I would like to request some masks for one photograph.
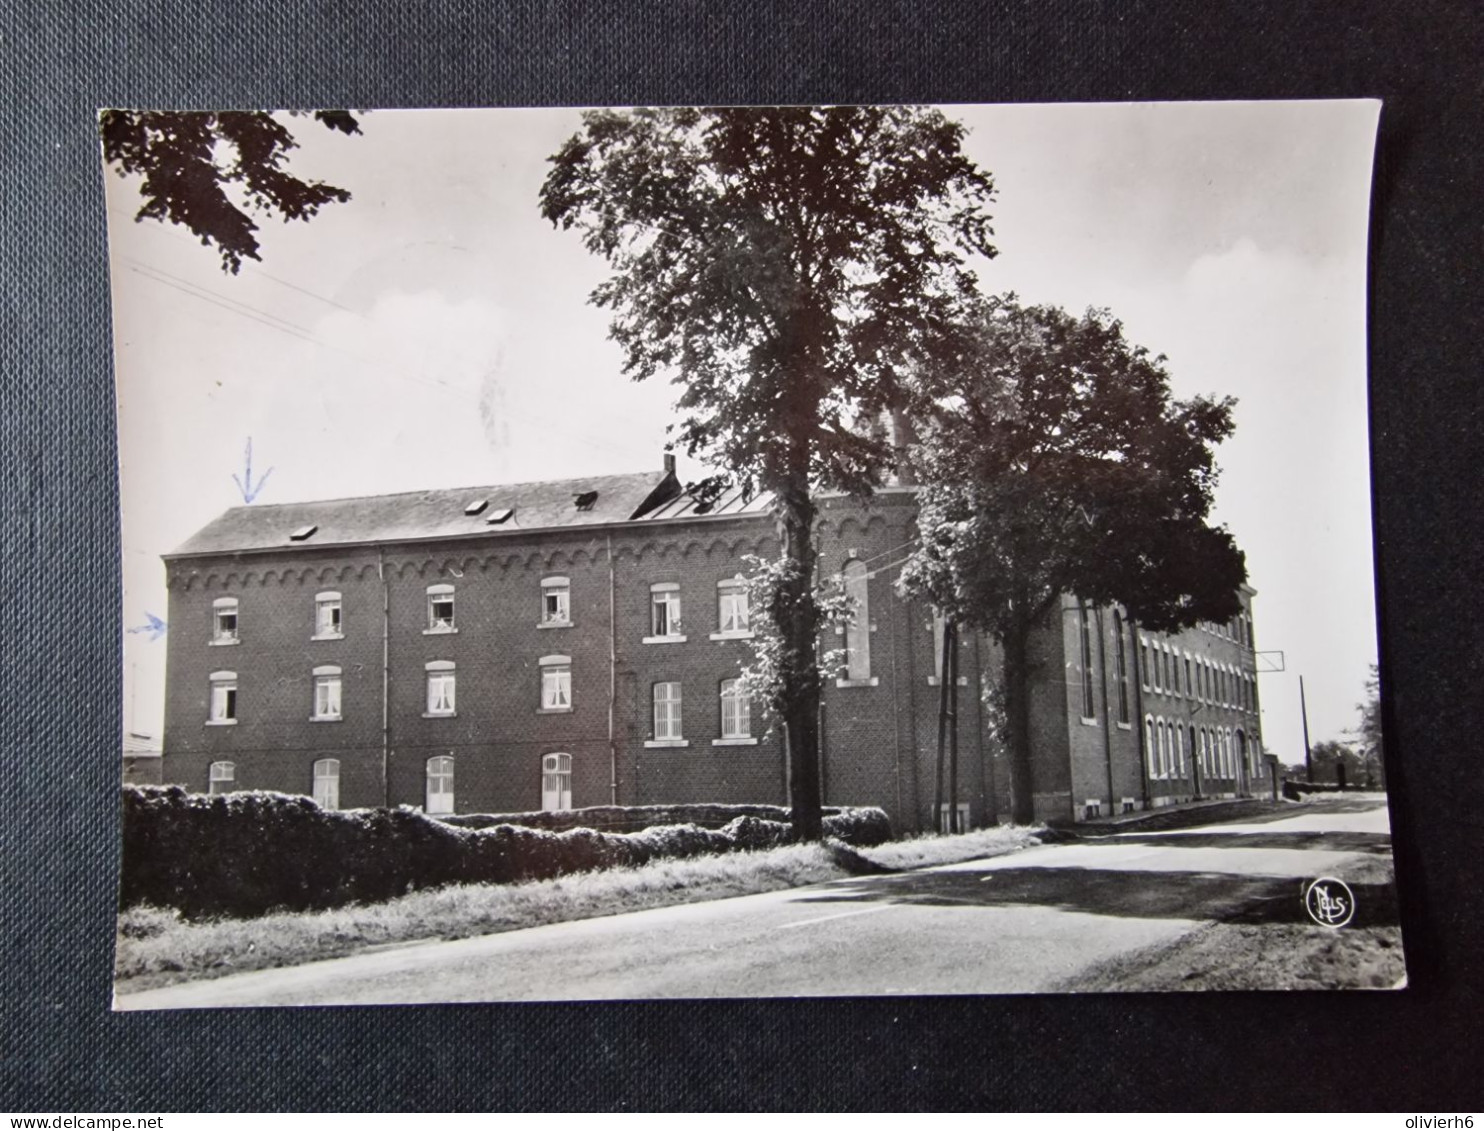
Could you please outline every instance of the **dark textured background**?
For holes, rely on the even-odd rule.
[[[1481,306],[1481,19],[1478,4],[1425,2],[975,3],[419,3],[4,3],[0,7],[3,310],[0,595],[3,820],[0,824],[0,1109],[36,1111],[424,1108],[1282,1107],[1453,1110],[1480,1104],[1481,816],[1479,525]],[[1382,637],[1398,860],[1413,988],[1402,994],[1265,994],[541,1005],[112,1015],[108,1012],[111,920],[116,870],[119,694],[118,532],[104,218],[94,114],[96,107],[423,106],[696,102],[1037,101],[1382,96],[1384,100],[1372,246],[1372,413]]]

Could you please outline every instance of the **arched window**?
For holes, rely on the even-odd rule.
[[[738,678],[731,678],[720,681],[721,735],[722,739],[741,739],[751,737],[750,718],[750,702]]]
[[[541,709],[545,711],[570,711],[572,707],[571,661],[568,655],[548,655],[540,658],[539,663],[541,674]]]
[[[1251,758],[1245,732],[1239,729],[1235,732],[1236,746],[1238,758],[1249,778],[1257,777],[1258,772],[1255,760]]]
[[[1144,722],[1144,744],[1151,778],[1159,775],[1156,760],[1157,754],[1154,729],[1154,721],[1152,715],[1146,715]]]
[[[233,671],[216,671],[209,675],[210,690],[208,723],[221,725],[235,724],[237,720],[237,674]]]
[[[430,814],[447,814],[455,812],[454,791],[454,758],[450,756],[437,756],[426,760],[426,796],[425,811]]]
[[[456,677],[455,664],[451,661],[431,661],[425,664],[426,676],[426,715],[431,717],[436,716],[453,716],[456,712]]]
[[[337,591],[324,591],[317,594],[315,600],[315,624],[314,639],[338,639],[342,637],[342,594]]]
[[[1156,770],[1156,775],[1160,777],[1167,777],[1168,758],[1166,726],[1163,719],[1157,719],[1155,725],[1157,743]]]
[[[572,808],[571,791],[571,756],[566,753],[552,753],[544,756],[542,760],[542,809],[548,811],[564,811]]]
[[[427,586],[428,627],[426,633],[455,632],[455,595],[454,588],[451,584],[442,583]]]
[[[211,644],[235,644],[239,642],[238,621],[238,599],[234,597],[223,597],[213,600],[213,627]]]
[[[1124,622],[1120,611],[1115,610],[1113,616],[1113,630],[1115,641],[1115,672],[1119,698],[1118,707],[1118,722],[1126,725],[1130,722],[1129,703],[1129,685]]]
[[[333,810],[339,808],[339,793],[340,763],[338,759],[329,758],[315,761],[313,765],[313,799],[323,809]]]
[[[845,629],[845,639],[847,654],[847,680],[865,682],[871,679],[870,645],[869,572],[864,562],[852,559],[843,569],[845,591],[852,607]]]
[[[718,634],[723,635],[747,635],[751,633],[748,593],[744,580],[740,577],[721,580],[718,584]]]
[[[679,584],[674,582],[664,582],[651,585],[651,634],[648,640],[656,642],[683,639],[681,594]]]
[[[1185,774],[1185,759],[1183,745],[1183,729],[1176,723],[1171,723],[1171,736],[1172,752],[1174,760],[1173,770],[1174,776],[1183,778]]]
[[[218,794],[230,792],[235,788],[235,763],[228,761],[217,761],[210,764],[209,772],[208,793],[213,794]]]
[[[341,716],[342,681],[341,668],[335,665],[323,665],[313,668],[313,719],[320,721],[340,720]]]
[[[1078,606],[1079,655],[1081,700],[1081,719],[1090,721],[1096,718],[1093,677],[1091,615],[1086,603],[1079,599]]]
[[[567,576],[548,576],[541,580],[542,597],[541,624],[550,627],[564,627],[570,625],[570,582]]]
[[[670,742],[683,742],[682,719],[682,684],[678,681],[662,681],[653,684],[653,729],[655,741]]]

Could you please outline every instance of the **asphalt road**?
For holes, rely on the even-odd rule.
[[[1367,862],[1389,852],[1389,828],[1384,804],[1347,802],[1283,818],[1041,846],[1005,856],[902,874],[859,878],[800,889],[579,921],[450,942],[420,943],[295,967],[253,972],[119,996],[115,1007],[128,1010],[263,1005],[1041,992],[1105,959],[1176,938],[1208,921],[1304,922],[1300,881],[1329,873],[1365,875]],[[1390,885],[1356,883],[1357,902],[1369,922],[1395,915]]]

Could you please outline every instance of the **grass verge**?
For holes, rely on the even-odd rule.
[[[1402,983],[1405,973],[1400,927],[1391,926],[1335,930],[1314,924],[1252,924],[1212,923],[1164,945],[1120,956],[1054,987],[1059,992],[1107,991],[1290,990],[1391,989]]]
[[[862,871],[857,856],[873,869],[902,870],[1002,854],[1037,843],[1035,829],[1001,827],[945,837],[926,836],[864,849],[842,850],[834,846],[792,845],[768,850],[658,861],[639,867],[581,873],[525,884],[456,885],[420,892],[378,904],[349,906],[321,912],[271,914],[255,918],[186,922],[170,910],[136,907],[119,915],[115,957],[115,990],[123,994],[190,980],[346,956],[368,948],[435,939],[454,939],[640,910],[773,891],[847,878]]]

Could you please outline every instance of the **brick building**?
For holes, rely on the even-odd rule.
[[[777,556],[776,532],[763,500],[730,495],[705,506],[683,491],[668,463],[653,473],[230,509],[165,558],[170,601],[163,778],[202,791],[263,788],[308,794],[333,807],[415,804],[434,812],[491,812],[662,802],[787,803],[787,750],[781,734],[736,686],[755,615],[739,582],[747,555]],[[1257,788],[1260,766],[1248,590],[1235,624],[1152,639],[1109,609],[1084,609],[1070,599],[1037,648],[1033,749],[1037,814],[1063,820]],[[827,804],[882,806],[902,830],[933,826],[941,625],[927,606],[895,596],[892,583],[915,537],[912,491],[889,487],[866,504],[832,496],[820,499],[820,569],[839,574],[858,604],[855,621],[833,631],[847,658],[823,691],[823,791]],[[959,647],[959,820],[980,826],[1009,818],[1008,764],[995,736],[986,695],[999,664],[991,641],[968,634]]]

